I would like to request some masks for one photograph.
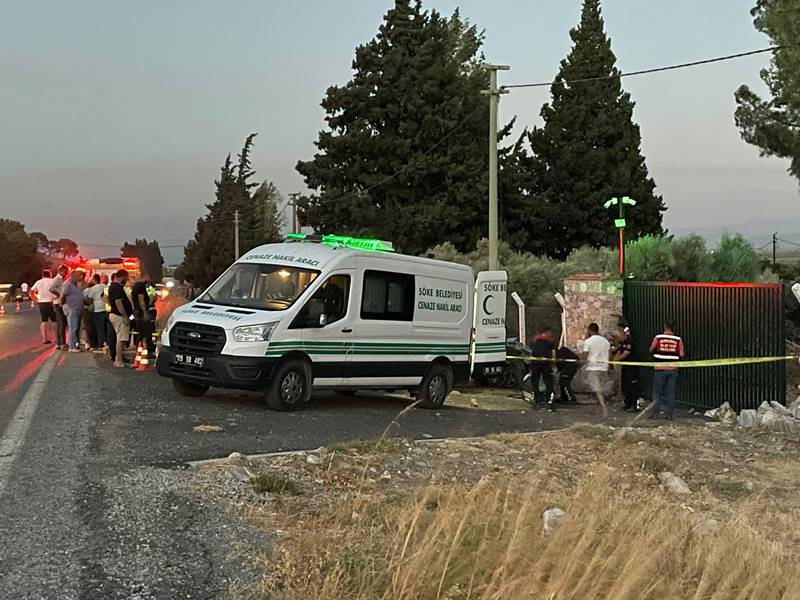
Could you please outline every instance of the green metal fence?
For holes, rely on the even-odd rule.
[[[707,284],[644,282],[626,280],[624,284],[623,312],[631,327],[635,359],[643,361],[652,360],[648,350],[654,335],[661,332],[665,319],[671,318],[677,322],[677,332],[684,340],[687,358],[692,360],[743,357],[783,356],[785,352],[783,286],[779,284]],[[701,408],[715,408],[727,400],[737,411],[745,408],[757,408],[762,401],[785,402],[785,362],[759,364],[693,368],[680,370],[678,382],[678,403]],[[643,396],[650,399],[653,369],[642,368]]]

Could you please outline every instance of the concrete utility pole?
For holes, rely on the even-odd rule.
[[[490,88],[481,92],[489,96],[490,104],[489,143],[489,270],[493,271],[498,269],[498,188],[497,177],[498,173],[497,160],[498,105],[500,95],[509,91],[497,87],[497,70],[510,70],[508,65],[484,64],[483,68],[490,72]]]
[[[240,255],[239,230],[239,212],[237,209],[234,214],[234,260],[238,260]]]
[[[298,192],[288,194],[290,198],[289,206],[291,207],[291,233],[299,233],[299,229],[297,219],[297,200],[302,194]]]
[[[772,266],[775,267],[777,260],[777,245],[778,241],[777,237],[778,233],[774,232],[772,239]]]

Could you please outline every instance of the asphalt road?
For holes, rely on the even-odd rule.
[[[446,407],[436,412],[410,408],[407,400],[378,395],[350,398],[328,395],[317,397],[300,413],[270,413],[258,394],[213,390],[197,400],[177,396],[170,381],[151,373],[115,369],[100,355],[62,353],[40,345],[36,312],[13,313],[0,317],[0,521],[0,598],[225,598],[230,580],[243,572],[231,549],[237,538],[254,534],[213,507],[206,506],[187,480],[186,461],[226,456],[235,450],[246,454],[317,447],[339,440],[376,437],[385,431],[414,438],[482,435],[495,432],[555,429],[578,417],[575,410],[555,413],[525,410],[521,405],[509,411]],[[204,433],[194,429],[198,425],[217,425],[222,431]]]

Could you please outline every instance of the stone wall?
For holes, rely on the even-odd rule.
[[[565,342],[568,347],[577,348],[584,338],[584,333],[587,325],[592,322],[596,322],[600,327],[602,335],[606,335],[615,329],[617,321],[622,312],[623,286],[621,280],[616,276],[601,274],[585,274],[568,277],[565,281],[565,310],[566,332]]]

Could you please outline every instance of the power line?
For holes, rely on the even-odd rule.
[[[773,52],[790,47],[789,45],[780,45],[761,49],[718,57],[696,61],[623,73],[619,73],[615,75],[603,76],[561,81],[559,83],[568,85],[580,83],[607,80],[655,73],[692,67],[731,60],[763,53]],[[507,85],[501,89],[544,87],[556,85],[554,81],[545,82]]]
[[[793,242],[780,238],[776,238],[779,242],[788,244],[796,247],[800,247],[800,243]]]

